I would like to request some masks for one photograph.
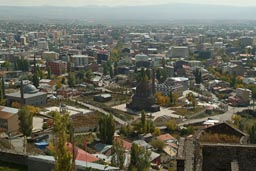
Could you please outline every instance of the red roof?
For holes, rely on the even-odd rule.
[[[163,141],[173,140],[176,140],[176,138],[175,138],[168,133],[161,135],[156,138]]]
[[[77,147],[75,147],[76,159],[77,160],[88,162],[94,162],[100,160],[91,154],[89,153],[88,153],[85,151]],[[67,145],[70,151],[72,152],[73,146],[71,143],[67,143]]]
[[[122,144],[125,149],[125,150],[129,150],[130,152],[132,145],[133,144],[129,142],[120,138],[121,137],[116,136],[115,138],[114,136],[114,141],[116,141]]]

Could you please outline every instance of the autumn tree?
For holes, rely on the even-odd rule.
[[[100,118],[99,123],[99,137],[102,142],[103,143],[108,144],[112,144],[114,134],[115,130],[115,122],[112,115],[111,114],[106,116],[104,116]]]
[[[121,169],[125,168],[124,167],[125,157],[125,150],[123,146],[121,141],[114,141],[111,152],[112,153],[111,164],[112,165],[120,168]]]
[[[197,102],[194,94],[190,92],[190,93],[187,94],[187,97],[186,97],[193,107],[195,109]]]
[[[140,118],[142,130],[144,133],[146,129],[146,114],[144,110],[141,112],[141,118]]]
[[[231,118],[235,126],[240,128],[240,126],[242,118],[240,115],[234,114],[233,114]]]
[[[19,125],[21,133],[24,135],[24,152],[26,152],[27,137],[30,136],[31,136],[33,127],[33,115],[26,106],[23,106],[23,107],[19,109],[18,113]]]
[[[62,114],[61,114],[58,112],[53,112],[54,123],[53,127],[53,131],[54,133],[56,138],[56,142],[54,144],[54,149],[53,154],[56,161],[55,164],[54,171],[71,171],[72,169],[72,155],[66,144],[67,143],[68,135],[67,136],[69,121],[69,117],[68,113]]]
[[[170,105],[176,105],[176,103],[178,99],[178,94],[176,92],[172,91],[169,93],[169,97]]]
[[[158,150],[159,151],[163,150],[163,149],[166,145],[164,141],[158,139],[155,139],[151,140],[150,144],[151,144],[153,148]]]
[[[131,159],[129,169],[129,171],[149,171],[150,167],[150,157],[151,153],[146,148],[138,146],[138,145],[134,143],[132,144],[131,153]]]
[[[169,120],[166,124],[168,130],[172,132],[177,130],[177,124],[175,119],[170,119],[172,120]]]

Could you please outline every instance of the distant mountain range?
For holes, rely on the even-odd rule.
[[[46,19],[69,20],[75,20],[100,21],[161,21],[184,20],[256,20],[256,7],[245,7],[227,6],[213,5],[179,4],[167,4],[169,5],[135,6],[111,7],[99,6],[77,7],[60,7],[48,6],[26,7],[0,6],[0,20],[6,19],[17,20],[23,19],[30,20]]]

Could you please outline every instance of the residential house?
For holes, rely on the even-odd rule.
[[[19,128],[19,123],[18,114],[18,109],[14,108],[7,107],[3,106],[0,106],[0,128],[4,131],[8,133],[14,133],[18,132]]]

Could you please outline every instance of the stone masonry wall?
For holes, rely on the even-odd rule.
[[[231,162],[233,161],[237,161],[239,166],[239,170],[244,171],[255,171],[256,169],[256,146],[249,146],[229,145],[202,145],[202,156],[203,154],[202,161],[202,171],[231,171]]]

